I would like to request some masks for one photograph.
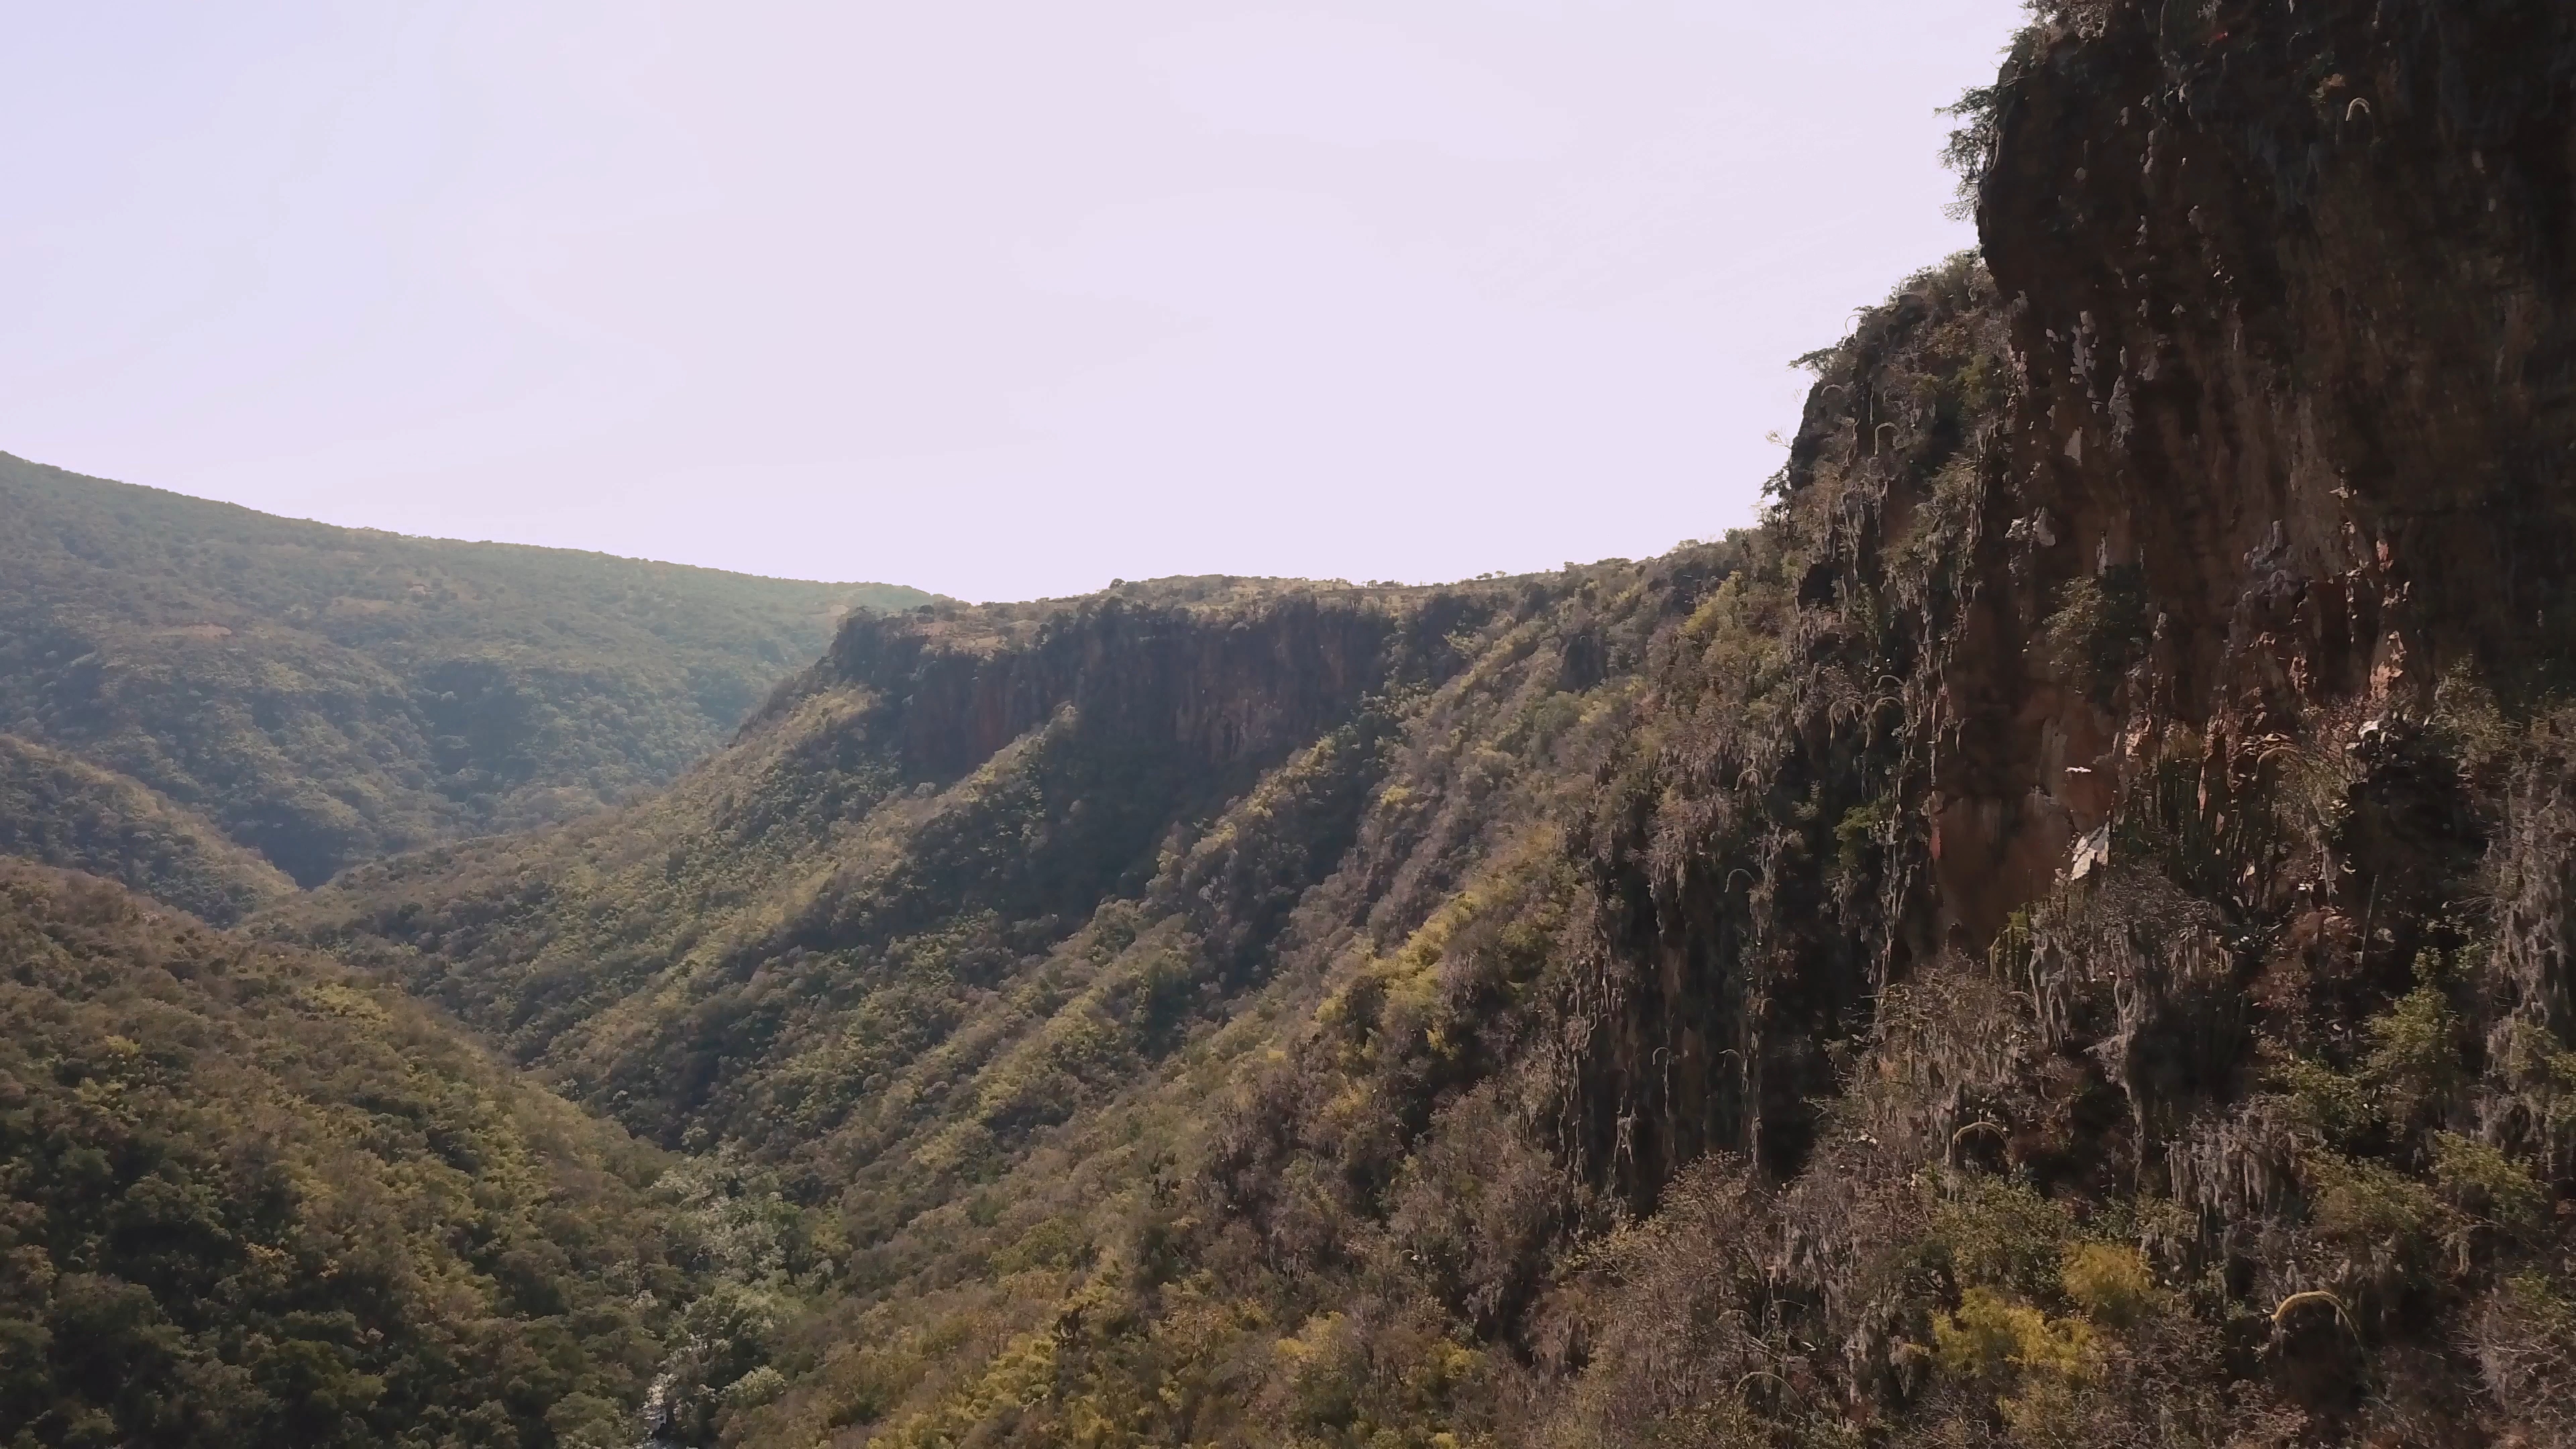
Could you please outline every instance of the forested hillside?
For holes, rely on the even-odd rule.
[[[834,1132],[901,1130],[886,1109],[915,1090],[865,1091],[863,1082],[978,1069],[1026,1023],[1012,991],[1053,952],[1125,955],[1114,976],[1153,970],[1164,939],[1131,944],[1117,926],[1088,931],[1106,901],[1193,889],[1252,970],[1305,887],[1349,848],[1407,709],[1528,606],[1514,586],[1412,591],[1225,582],[1131,586],[1103,599],[855,619],[823,662],[782,689],[741,742],[660,799],[554,832],[464,844],[367,868],[302,916],[353,953],[382,938],[436,944],[435,953],[382,959],[528,1060],[553,1064],[635,1128],[673,1145],[714,1137],[812,1153]],[[1120,1004],[1175,1041],[1217,988],[1185,971]],[[1185,887],[1181,877],[1245,809],[1264,820],[1263,858]],[[1066,960],[1040,991],[1049,1012],[1075,1003],[1099,964]],[[1015,1110],[1059,1117],[1072,1101],[1030,1099]]]
[[[0,861],[0,1413],[13,1445],[622,1446],[636,1442],[649,1397],[663,1422],[690,1431],[713,1406],[692,1396],[706,1363],[730,1383],[759,1365],[741,1338],[789,1283],[800,1253],[792,1211],[718,1164],[683,1165],[643,1148],[499,1067],[417,1006],[327,960],[219,933],[92,878]]]
[[[173,806],[138,783],[58,751],[0,734],[0,854],[104,876],[216,925],[230,925],[255,907],[293,892],[294,883],[256,854],[230,841],[210,822]]]
[[[573,1096],[674,1147],[766,1162],[848,1245],[767,1345],[781,1379],[725,1418],[735,1443],[2559,1443],[2576,1433],[2576,834],[2566,697],[2576,545],[2576,252],[2576,16],[2497,0],[2204,7],[2092,0],[2047,11],[1962,113],[1984,250],[1911,279],[1831,348],[1762,526],[1658,560],[1424,591],[1186,583],[1058,604],[855,620],[730,750],[662,800],[575,826],[371,867],[261,926],[339,947],[459,1010]]]
[[[913,608],[932,596],[904,587],[772,580],[560,550],[430,540],[274,518],[236,507],[90,478],[0,454],[0,731],[67,751],[160,793],[307,885],[352,862],[445,839],[554,821],[667,781],[719,744],[778,679],[811,659],[850,608]]]

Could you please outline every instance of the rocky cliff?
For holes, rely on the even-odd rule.
[[[1808,1417],[2031,1437],[2383,1436],[2432,1442],[2565,1436],[2570,1316],[2565,793],[2570,526],[2569,201],[2576,168],[2576,23],[2558,9],[2504,4],[2208,6],[2066,5],[2024,34],[1997,88],[1971,98],[1985,275],[1919,278],[1826,355],[1774,526],[1805,551],[1786,734],[1665,750],[1626,808],[1593,816],[1608,914],[1584,1143],[1610,1179],[1707,1231],[1761,1236],[1751,1280],[1639,1258],[1625,1268],[1639,1321],[1577,1351],[1590,1376],[1625,1386],[1590,1413],[1643,1433],[1635,1408],[1775,1428]],[[1718,1396],[1674,1385],[1673,1296],[1752,1315],[1682,1359],[1752,1384]],[[1748,1179],[1670,1170],[1713,1146],[1768,1169]],[[1855,851],[1828,867],[1818,823],[1843,810]],[[2017,1238],[2022,1268],[1984,1257]]]
[[[1986,657],[1966,662],[2002,689],[1968,724],[2020,768],[1947,786],[1950,832],[1983,874],[2028,830],[2039,840],[2022,858],[2051,860],[2106,818],[2110,797],[2067,769],[2120,776],[2142,740],[2177,722],[2210,734],[2215,755],[2238,755],[2269,734],[2304,735],[2332,707],[2422,715],[2455,671],[2519,691],[2559,682],[2572,626],[2565,581],[2576,558],[2576,491],[2569,488],[2576,164],[2568,120],[2576,20],[2550,6],[2466,4],[2407,6],[2091,6],[2028,38],[1994,107],[1994,152],[1978,194],[1984,250],[2009,316],[2020,384],[2000,462],[2023,534]],[[2041,618],[2087,580],[2133,635],[2088,694],[2032,646]],[[2003,864],[2006,895],[2035,895],[2040,882]]]

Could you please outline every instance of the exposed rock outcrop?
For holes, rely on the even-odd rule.
[[[2090,5],[2027,37],[2001,93],[1978,208],[1985,253],[2009,317],[2020,385],[2005,432],[2004,478],[2021,543],[1991,591],[1997,616],[1949,666],[1995,691],[1957,714],[1975,763],[1944,779],[1944,888],[1981,942],[2002,923],[1997,908],[2040,894],[2070,841],[2108,818],[2107,781],[2135,776],[2140,750],[2176,723],[2201,731],[2225,768],[2269,737],[2305,735],[2346,702],[2358,718],[2430,709],[2435,684],[2456,669],[2512,687],[2565,660],[2576,618],[2565,583],[2576,563],[2576,172],[2576,17],[2549,5],[2464,3],[2432,5]],[[2089,690],[2041,646],[2046,620],[2086,587],[2120,613],[2103,689]]]

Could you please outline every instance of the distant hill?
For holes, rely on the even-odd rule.
[[[0,852],[105,877],[218,925],[229,924],[257,906],[293,892],[294,882],[257,854],[229,840],[209,822],[176,806],[136,781],[41,745],[0,733]]]
[[[0,730],[64,750],[143,782],[309,885],[352,862],[423,844],[558,820],[666,781],[717,746],[781,677],[812,660],[849,610],[913,608],[934,596],[901,586],[784,581],[567,550],[425,539],[283,519],[230,505],[96,479],[0,454]]]

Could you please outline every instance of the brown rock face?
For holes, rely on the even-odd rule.
[[[1677,1165],[1713,1148],[1752,1152],[1780,1171],[1803,1160],[1812,1101],[1839,1080],[1826,1045],[1868,1029],[1876,995],[1947,958],[1976,957],[2068,881],[2141,862],[2149,848],[2246,941],[2304,911],[2303,964],[2255,982],[2259,952],[2188,988],[2233,1002],[2319,991],[2349,1016],[2404,988],[2436,901],[2456,898],[2487,846],[2455,775],[2407,742],[2446,677],[2528,697],[2575,658],[2576,487],[2576,9],[2515,3],[2194,5],[2093,0],[2028,33],[1998,86],[1978,207],[1984,259],[1926,271],[1824,354],[1766,542],[1796,599],[1777,680],[1759,685],[1681,630],[1653,766],[1607,794],[1579,841],[1597,873],[1603,1004],[1585,1009],[1587,1152],[1642,1203]],[[2157,1059],[2197,1091],[2243,1070],[2241,1021]],[[2332,830],[2281,827],[2300,769],[2316,810]],[[2148,992],[2132,1003],[2139,1033],[2164,1030]]]
[[[2443,674],[2461,668],[2510,686],[2567,658],[2576,549],[2576,126],[2576,11],[2511,3],[2230,5],[2115,3],[2034,35],[2007,81],[1978,207],[1981,235],[2023,374],[2005,438],[2014,548],[1991,605],[2004,615],[1965,633],[1946,682],[1955,697],[1981,687],[1958,726],[1979,744],[1941,780],[1941,879],[1955,915],[1981,940],[2068,861],[2071,841],[2101,823],[2143,748],[2179,723],[2206,737],[2214,761],[2298,733],[2340,705],[2357,717],[2424,705]],[[2117,647],[2090,691],[2042,637],[2076,594],[2098,602]]]
[[[1087,727],[1128,740],[1170,742],[1216,765],[1277,756],[1336,723],[1387,678],[1387,645],[1407,623],[1396,611],[1295,593],[1229,614],[1106,598],[1055,612],[1014,631],[1009,626],[962,629],[933,616],[854,616],[836,640],[823,668],[879,693],[883,705],[875,728],[888,733],[904,763],[930,777],[954,778],[1070,707]]]

